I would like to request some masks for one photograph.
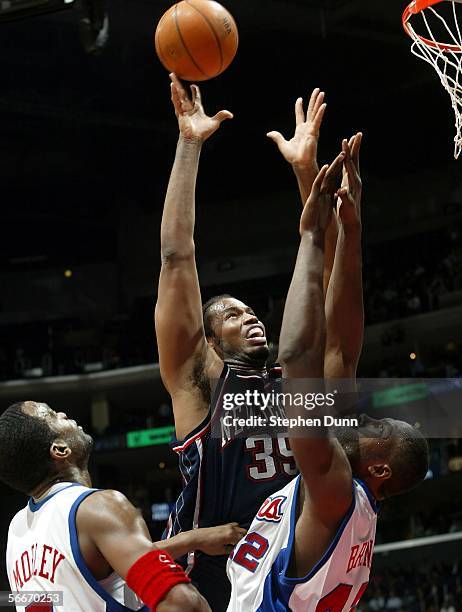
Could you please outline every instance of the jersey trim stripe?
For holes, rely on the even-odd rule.
[[[204,428],[202,429],[192,437],[186,440],[182,445],[174,446],[173,449],[174,452],[179,453],[183,452],[187,448],[198,439],[202,437],[210,428],[210,419]],[[209,414],[206,418],[209,419]]]
[[[203,447],[202,440],[199,438],[196,442],[200,463],[198,479],[197,491],[195,507],[193,519],[193,524],[192,528],[196,530],[199,526],[199,519],[202,502],[202,493],[203,485],[202,481],[203,451]],[[187,575],[191,572],[194,567],[196,558],[195,551],[191,551],[188,555],[187,559],[188,559],[186,571]]]
[[[83,577],[89,585],[107,604],[106,612],[121,612],[134,611],[116,601],[99,583],[94,577],[86,564],[81,552],[79,544],[76,522],[76,516],[78,508],[84,499],[90,495],[98,491],[98,489],[91,489],[86,491],[75,500],[71,508],[68,519],[71,548],[76,564]],[[148,608],[144,606],[137,612],[148,612]]]
[[[377,514],[380,509],[380,503],[379,501],[375,499],[367,485],[364,481],[357,478],[353,479],[359,484],[364,491],[367,497],[373,511]]]
[[[28,505],[31,512],[35,512],[39,510],[45,503],[51,499],[57,494],[72,487],[79,486],[83,486],[78,483],[72,483],[52,493],[39,502],[34,502],[32,496],[29,500]]]
[[[355,500],[354,481],[352,491],[353,493],[352,502],[337,531],[332,541],[321,558],[305,576],[300,578],[288,577],[287,572],[291,557],[296,525],[296,515],[297,503],[301,479],[298,475],[292,504],[290,522],[290,532],[288,545],[284,552],[285,557],[283,567],[281,574],[281,583],[288,585],[294,585],[306,582],[312,579],[321,568],[322,568],[332,555],[355,509]]]

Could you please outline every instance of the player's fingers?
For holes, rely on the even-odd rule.
[[[360,172],[360,166],[359,157],[361,145],[363,137],[363,134],[360,132],[358,132],[355,137],[354,144],[353,144],[351,153],[356,170],[359,175]]]
[[[303,99],[300,97],[296,99],[295,106],[295,117],[296,125],[298,125],[304,122],[305,118],[303,108]]]
[[[172,81],[171,86],[171,99],[174,106],[175,112],[177,115],[182,111],[181,106],[181,105],[176,87],[174,83]]]
[[[266,136],[272,140],[274,142],[280,147],[285,141],[285,139],[282,135],[282,134],[276,131],[271,131],[266,134]]]
[[[322,105],[324,102],[325,97],[325,93],[326,92],[320,91],[314,103],[313,107],[311,111],[311,115],[312,117],[316,115],[319,109]]]
[[[359,189],[361,186],[361,179],[353,161],[351,154],[346,154],[344,162],[344,166],[346,170],[348,182],[351,190],[355,189]]]
[[[320,92],[320,88],[315,88],[312,93],[310,97],[309,104],[308,102],[307,116],[309,116],[312,112],[315,106],[315,104]]]
[[[352,139],[349,140],[351,141],[347,141],[347,139],[343,139],[342,142],[342,150],[345,154],[346,159],[347,158],[351,157],[351,145]]]
[[[200,105],[202,105],[201,93],[199,87],[196,85],[191,85],[192,97],[192,101],[194,105],[196,102]]]
[[[313,125],[319,132],[322,122],[327,106],[324,102],[318,110],[314,118],[313,123]]]
[[[312,188],[311,195],[313,195],[318,196],[320,192],[322,184],[324,180],[326,174],[329,168],[329,165],[325,164],[320,170],[318,174],[313,183]]]
[[[183,86],[180,80],[175,73],[171,72],[169,76],[171,80],[174,84],[177,90],[179,98],[182,100],[184,99],[188,99],[188,97],[186,91]]]
[[[238,526],[238,527],[235,528],[236,536],[238,538],[237,542],[238,541],[243,537],[246,535],[247,531],[243,528]]]
[[[345,155],[343,150],[335,159],[328,168],[325,177],[322,188],[328,193],[334,193],[337,184],[339,184],[341,176],[343,162]]]
[[[345,151],[341,151],[330,165],[327,173],[329,177],[335,174],[339,175],[339,172],[342,167],[343,160],[345,159]]]
[[[217,113],[212,119],[216,120],[221,123],[221,122],[225,120],[232,119],[234,115],[230,112],[226,110],[222,110]]]
[[[349,206],[354,206],[355,204],[349,193],[347,188],[341,188],[336,194],[340,201],[340,206],[337,207],[339,211],[342,205]]]

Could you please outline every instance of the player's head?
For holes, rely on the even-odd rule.
[[[205,333],[209,343],[223,360],[227,362],[237,362],[260,367],[265,364],[269,353],[265,329],[251,308],[232,296],[226,294],[210,298],[203,306],[203,317]]]
[[[26,401],[10,406],[0,417],[0,479],[13,488],[30,495],[35,489],[43,484],[51,483],[61,475],[65,478],[80,470],[86,471],[93,442],[91,437],[83,432],[74,420],[70,420],[63,412],[55,412],[46,404],[30,401]]]
[[[427,441],[416,428],[405,422],[389,418],[377,420],[371,418],[366,415],[361,415],[359,419],[359,426],[358,430],[344,429],[338,433],[338,438],[350,461],[354,475],[364,480],[378,499],[385,499],[408,491],[424,480],[429,468],[429,450]]]

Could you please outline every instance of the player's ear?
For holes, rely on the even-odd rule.
[[[369,473],[371,477],[378,479],[379,481],[383,482],[391,478],[393,472],[391,468],[388,464],[374,464],[367,467]]]
[[[67,443],[63,440],[58,438],[54,440],[50,447],[50,455],[53,460],[58,461],[63,461],[69,458],[72,452]]]

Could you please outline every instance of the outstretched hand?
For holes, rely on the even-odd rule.
[[[324,94],[318,87],[312,93],[307,109],[306,116],[303,107],[303,98],[298,98],[295,104],[295,116],[296,124],[294,136],[290,140],[286,140],[281,133],[274,131],[269,132],[267,136],[276,143],[282,155],[294,168],[305,169],[316,164],[317,152],[319,133],[326,107],[324,100]]]
[[[213,134],[224,120],[233,118],[233,114],[226,110],[219,111],[213,118],[205,114],[202,104],[201,95],[198,85],[191,85],[191,98],[188,94],[182,83],[174,73],[170,73],[171,84],[171,96],[179,126],[180,133],[186,140],[203,142]]]
[[[360,175],[359,156],[363,133],[357,133],[348,143],[346,139],[342,141],[342,149],[345,155],[344,162],[342,186],[338,191],[336,195],[337,199],[336,209],[338,217],[343,226],[360,226],[361,222],[361,205],[362,183]]]
[[[311,192],[308,198],[302,213],[300,223],[300,233],[311,231],[324,235],[329,224],[333,208],[334,200],[341,179],[342,167],[345,157],[345,153],[343,150],[330,165],[323,166],[319,172],[313,184]]]

